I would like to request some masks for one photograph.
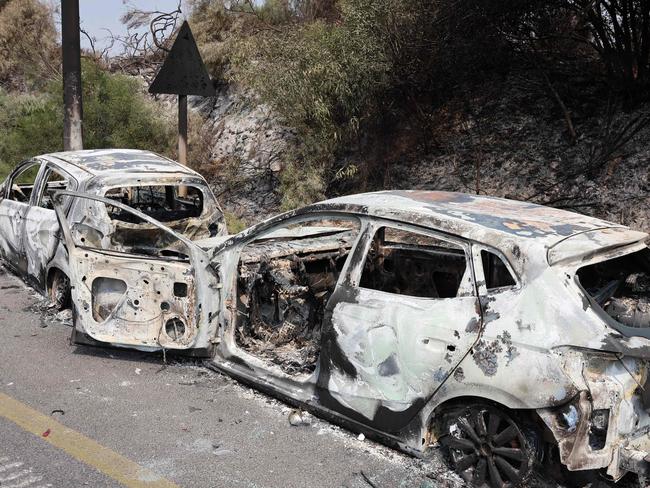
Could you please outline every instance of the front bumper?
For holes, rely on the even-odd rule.
[[[630,471],[643,476],[650,476],[650,405],[646,405],[642,395],[647,377],[647,363],[633,358],[611,358],[582,356],[574,358],[565,365],[580,373],[574,380],[581,391],[571,402],[559,408],[537,410],[538,414],[549,429],[557,443],[562,463],[571,471],[604,469],[612,479],[617,480]],[[650,389],[649,381],[646,389]]]

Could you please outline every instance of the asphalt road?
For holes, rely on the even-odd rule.
[[[290,426],[287,406],[193,362],[176,362],[165,365],[160,355],[69,345],[70,327],[47,311],[47,303],[18,279],[0,268],[0,488],[93,486],[119,487],[120,474],[136,471],[136,480],[126,486],[243,487],[418,487],[461,486],[457,478],[446,469],[441,455],[433,462],[424,463],[314,418],[311,425]]]

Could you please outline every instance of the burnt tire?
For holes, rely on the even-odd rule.
[[[467,482],[473,486],[497,488],[514,488],[522,485],[532,474],[542,455],[542,448],[540,438],[532,427],[524,422],[518,422],[514,416],[502,409],[489,405],[479,404],[450,410],[443,414],[440,436],[440,443],[447,448],[453,469]]]
[[[70,308],[71,304],[71,291],[69,278],[61,270],[54,270],[49,281],[48,294],[51,302],[58,311]]]

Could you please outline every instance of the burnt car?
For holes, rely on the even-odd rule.
[[[0,254],[6,265],[40,291],[47,294],[60,307],[66,306],[69,299],[69,278],[68,257],[65,247],[60,244],[59,224],[53,206],[53,193],[62,190],[79,191],[116,200],[152,216],[191,239],[199,239],[227,233],[222,211],[206,182],[198,173],[171,160],[147,151],[120,149],[116,150],[92,150],[55,153],[39,156],[20,163],[0,186]],[[148,226],[137,226],[118,211],[96,215],[87,215],[88,210],[81,205],[71,208],[72,201],[63,202],[63,213],[74,212],[69,218],[80,221],[92,217],[96,223],[101,223],[94,232],[102,232],[104,227],[113,229],[112,237],[117,245],[121,240],[138,239],[145,246],[148,238],[152,253],[157,253],[160,245],[147,237],[155,228]],[[90,244],[98,234],[87,235]]]
[[[476,486],[506,487],[521,484],[547,453],[554,453],[569,471],[599,470],[615,481],[630,471],[646,476],[650,449],[650,385],[647,372],[650,355],[650,252],[646,234],[613,223],[557,209],[503,199],[444,192],[390,191],[341,197],[282,214],[232,236],[219,236],[193,241],[142,212],[106,198],[65,191],[57,193],[57,209],[69,254],[75,319],[73,339],[76,343],[187,352],[208,357],[210,366],[265,391],[416,456],[428,457],[439,443],[447,446],[455,470]],[[114,236],[93,217],[107,211],[120,213],[136,224],[154,226],[165,244],[156,255],[142,251],[140,242],[114,244]],[[83,218],[72,210],[65,216],[66,202],[89,209]]]

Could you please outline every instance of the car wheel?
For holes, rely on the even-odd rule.
[[[70,279],[62,272],[58,270],[55,270],[49,287],[49,297],[57,310],[63,310],[69,307],[71,303]]]
[[[444,414],[440,442],[448,448],[452,464],[456,472],[466,481],[475,486],[488,486],[494,488],[513,488],[519,486],[532,474],[536,461],[540,460],[542,450],[539,439],[534,430],[525,424],[519,425],[514,418],[503,410],[489,405],[477,405],[455,409]]]

